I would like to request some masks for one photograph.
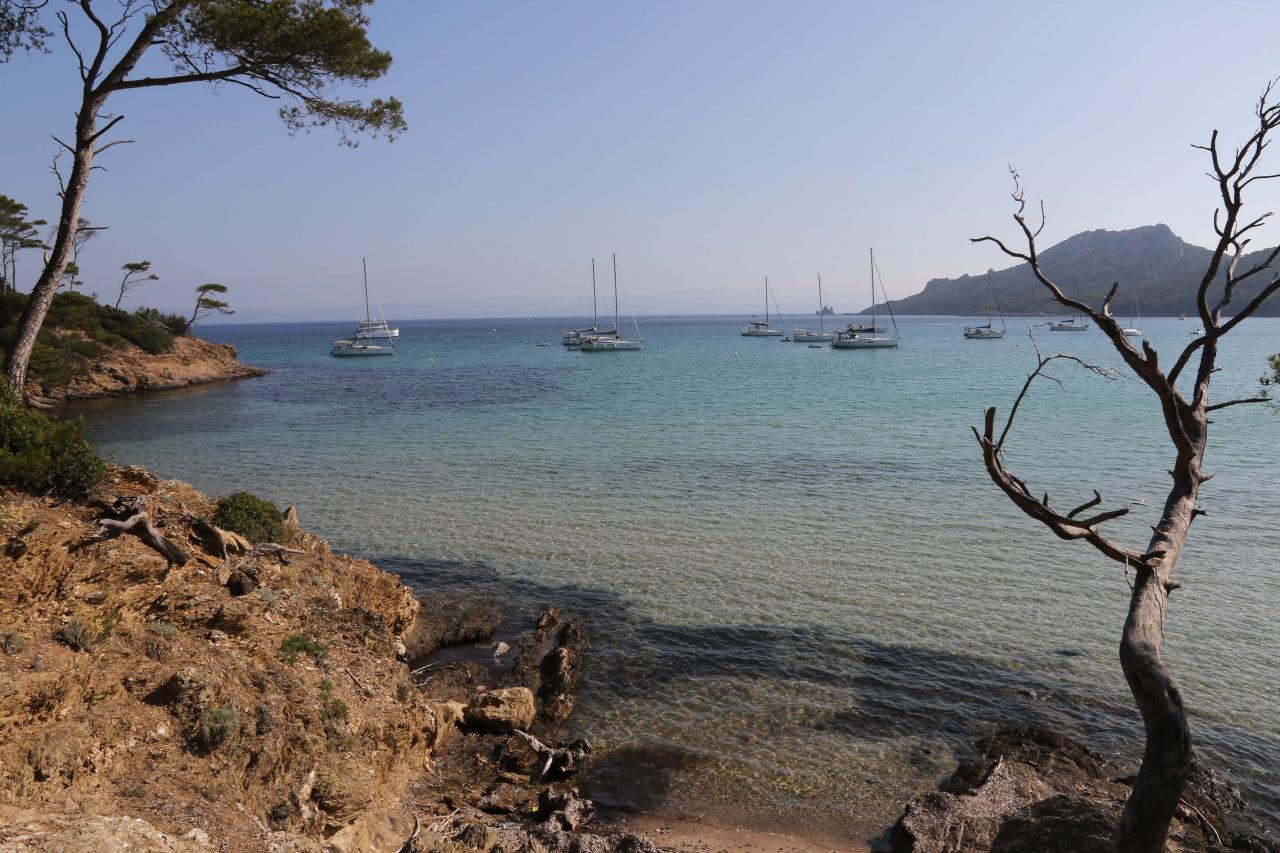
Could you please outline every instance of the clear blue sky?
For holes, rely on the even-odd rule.
[[[357,311],[360,257],[368,255],[372,284],[395,318],[580,314],[589,309],[589,260],[616,251],[629,304],[639,313],[758,312],[762,277],[768,274],[784,312],[815,310],[814,275],[819,272],[838,311],[866,304],[866,250],[873,245],[892,296],[916,292],[928,278],[1007,266],[990,248],[970,246],[969,235],[1010,232],[1006,163],[1013,162],[1049,207],[1048,243],[1089,228],[1126,228],[1163,221],[1191,242],[1208,243],[1214,196],[1197,143],[1218,126],[1232,139],[1247,131],[1252,103],[1266,79],[1280,74],[1274,47],[1280,12],[1276,3],[884,3],[655,0],[647,3],[457,3],[384,0],[373,7],[372,39],[396,57],[390,74],[367,91],[402,98],[411,130],[394,144],[369,140],[349,151],[326,130],[290,138],[275,116],[275,105],[237,87],[190,86],[117,94],[109,106],[128,117],[119,130],[137,143],[106,151],[90,186],[84,215],[111,229],[87,249],[81,263],[91,291],[112,292],[123,261],[149,258],[160,277],[132,301],[178,309],[200,281],[227,283],[240,320],[349,318]],[[78,82],[69,53],[59,44],[52,55],[16,57],[1,70],[0,189],[50,219],[56,217],[49,134],[70,135]],[[1275,187],[1258,194],[1259,208],[1280,206]],[[28,287],[38,259],[31,253],[19,272]]]

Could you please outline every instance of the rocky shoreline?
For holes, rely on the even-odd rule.
[[[185,483],[158,480],[141,468],[123,468],[82,503],[60,503],[15,492],[0,494],[0,850],[281,851],[483,851],[495,853],[851,849],[688,821],[673,829],[660,815],[599,815],[586,795],[592,745],[576,738],[571,723],[576,687],[591,645],[578,620],[548,608],[511,644],[492,642],[502,616],[498,604],[484,599],[413,595],[396,576],[331,550],[287,512],[288,542],[255,544],[212,525],[213,504]],[[1011,726],[983,740],[941,789],[913,798],[892,831],[860,848],[925,853],[1107,850],[1132,768],[1112,767],[1074,741],[1041,729]],[[1202,768],[1178,816],[1171,851],[1280,850],[1263,837],[1231,786]]]
[[[108,349],[91,363],[86,371],[72,377],[67,385],[54,387],[28,387],[29,402],[39,406],[49,406],[71,401],[120,396],[144,392],[176,389],[190,386],[266,375],[267,371],[239,362],[237,350],[229,344],[216,344],[193,336],[174,336],[171,350],[157,354],[150,354],[133,345]]]

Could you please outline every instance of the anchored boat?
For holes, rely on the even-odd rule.
[[[831,343],[832,348],[848,349],[869,348],[896,348],[899,344],[899,334],[886,291],[881,277],[880,282],[881,292],[885,299],[894,330],[893,337],[882,336],[857,328],[851,323],[844,332],[834,332]],[[872,313],[871,330],[876,328],[877,319],[875,287],[879,272],[874,259],[874,250],[870,249]]]

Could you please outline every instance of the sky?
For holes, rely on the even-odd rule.
[[[816,311],[816,274],[837,312],[868,304],[867,250],[872,246],[892,298],[918,292],[928,279],[1009,266],[991,245],[973,246],[967,238],[989,232],[1012,237],[1009,163],[1049,210],[1043,246],[1090,228],[1124,229],[1163,221],[1190,243],[1209,243],[1215,194],[1204,153],[1190,148],[1218,127],[1229,141],[1248,136],[1255,97],[1280,68],[1273,47],[1280,5],[1261,2],[1008,3],[668,0],[632,3],[379,1],[372,7],[371,41],[394,55],[392,71],[359,94],[401,98],[410,130],[394,143],[368,139],[353,151],[324,129],[291,137],[275,115],[277,104],[238,87],[182,86],[117,93],[108,110],[125,115],[117,136],[135,141],[102,153],[82,214],[107,230],[86,248],[80,263],[87,288],[113,301],[123,262],[149,259],[159,277],[124,302],[181,311],[203,281],[227,284],[236,321],[349,319],[361,312],[360,259],[367,256],[371,286],[391,319],[583,315],[590,312],[590,261],[595,256],[606,288],[610,253],[616,253],[626,303],[636,314],[760,313],[766,274],[784,313]],[[70,138],[80,85],[70,51],[56,43],[50,55],[16,55],[0,72],[0,191],[56,220],[52,135]],[[19,285],[30,287],[39,259],[31,252],[20,262]],[[1257,211],[1280,206],[1277,187],[1260,187]]]

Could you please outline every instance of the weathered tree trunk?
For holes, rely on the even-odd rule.
[[[1188,424],[1196,451],[1175,466],[1173,486],[1149,550],[1166,552],[1153,568],[1138,567],[1120,647],[1121,666],[1143,719],[1146,738],[1143,759],[1117,830],[1116,848],[1119,853],[1163,853],[1166,837],[1191,769],[1192,753],[1190,732],[1180,694],[1162,660],[1163,623],[1170,592],[1178,586],[1171,576],[1195,513],[1200,475],[1199,463],[1204,442],[1203,414]]]
[[[86,93],[77,119],[72,168],[63,191],[63,200],[58,228],[49,259],[31,293],[20,319],[15,339],[6,355],[4,370],[10,386],[20,395],[26,380],[27,369],[37,337],[70,257],[94,154],[94,137],[98,114],[106,97]]]

